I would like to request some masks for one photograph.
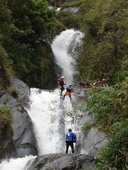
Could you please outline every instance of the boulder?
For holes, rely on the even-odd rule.
[[[90,155],[97,157],[98,154],[100,149],[105,146],[106,146],[108,142],[105,135],[102,131],[95,127],[92,127],[88,132],[87,134],[83,135],[84,136],[83,139],[83,144],[85,152]]]
[[[94,158],[88,155],[82,154],[53,154],[50,154],[42,156],[36,158],[32,163],[28,164],[27,169],[28,170],[51,170],[55,169],[62,170],[79,170],[84,168],[90,168],[94,166]]]

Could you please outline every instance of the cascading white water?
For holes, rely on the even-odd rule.
[[[69,98],[66,97],[63,103],[61,103],[62,99],[60,99],[59,90],[60,89],[56,89],[52,92],[46,91],[44,90],[40,91],[37,89],[31,89],[31,94],[30,98],[32,102],[30,108],[28,112],[33,122],[34,126],[35,133],[38,144],[38,149],[39,155],[51,153],[64,153],[65,151],[65,130],[67,130],[69,126],[70,127],[71,127],[71,123],[70,118],[67,118],[63,112],[65,112],[69,110],[72,110],[72,105],[69,99]],[[75,62],[73,58],[68,54],[68,48],[73,40],[78,41],[82,38],[82,33],[78,32],[80,31],[75,31],[71,29],[72,30],[67,30],[63,32],[58,36],[57,36],[53,42],[52,47],[57,63],[63,70],[63,74],[65,78],[65,81],[67,85],[72,80],[73,80],[74,69],[72,64]],[[74,47],[75,49],[76,45],[76,43]]]
[[[32,102],[30,107],[30,111],[29,109],[28,112],[33,122],[35,134],[37,141],[39,155],[41,155],[51,153],[55,153],[64,152],[62,145],[63,145],[63,136],[64,132],[62,128],[61,131],[61,133],[59,133],[60,125],[60,120],[62,117],[62,111],[60,105],[60,97],[59,92],[56,88],[56,90],[52,92],[46,91],[45,90],[39,91],[39,89],[31,89],[31,93],[30,98]]]
[[[36,139],[37,140],[37,144],[39,155],[41,155],[51,153],[64,153],[65,151],[65,134],[69,127],[74,128],[76,127],[71,122],[71,118],[67,117],[66,115],[66,111],[71,110],[72,110],[72,105],[69,98],[67,97],[66,96],[64,102],[60,97],[60,93],[59,89],[55,89],[54,91],[49,91],[32,88],[31,91],[30,98],[31,102],[29,110],[27,110],[32,120]],[[68,49],[71,43],[74,39],[74,47],[72,43],[73,48],[75,48],[77,43],[75,42],[80,42],[83,35],[81,32],[71,29],[69,30],[63,31],[60,35],[55,38],[51,46],[55,55],[56,61],[58,65],[62,68],[63,72],[63,76],[65,77],[65,82],[67,86],[73,79],[74,71],[73,63],[74,65],[75,61],[74,58],[70,55],[68,53]],[[19,170],[26,170],[25,166],[28,161],[28,159],[31,160],[35,158],[32,156],[24,158],[20,158],[20,161],[17,159],[14,160],[17,161],[17,165],[16,164],[11,158],[9,162],[2,162],[0,165],[0,170],[5,170],[12,166],[11,170],[17,170],[18,163],[19,163],[21,167],[21,159],[26,160],[24,166],[22,163],[22,167],[18,169]],[[75,96],[72,97],[75,98]]]
[[[74,31],[73,29],[69,29],[69,30],[64,31],[58,36],[57,36],[53,42],[52,46],[53,52],[54,52],[57,63],[62,69],[63,70],[63,74],[65,77],[65,82],[69,84],[71,80],[72,81],[73,80],[73,76],[75,72],[74,67],[73,67],[75,62],[74,58],[69,54],[69,50],[68,52],[70,46],[72,46],[72,52],[74,52],[74,49],[77,45],[77,47],[81,44],[81,40],[83,36],[83,35],[84,34],[79,31]]]
[[[31,161],[37,157],[35,156],[30,156],[32,155],[28,156],[27,156],[23,158],[18,158],[16,159],[12,158],[9,160],[3,160],[1,164],[0,165],[0,170],[26,170],[27,168],[27,164],[30,160]]]

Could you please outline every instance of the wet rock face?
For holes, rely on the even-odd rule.
[[[75,14],[79,14],[80,13],[79,9],[80,11],[80,7],[67,7],[69,8],[64,8],[63,11],[69,11]]]
[[[83,168],[90,168],[94,166],[94,161],[93,157],[92,157],[88,155],[83,154],[79,155],[75,154],[49,154],[47,155],[41,156],[36,158],[33,162],[28,165],[28,169],[26,170],[51,170],[55,169],[62,170],[79,170]]]
[[[30,93],[30,89],[25,83],[18,79],[12,78],[11,87],[10,87],[13,92],[14,90],[16,94],[17,92],[17,96],[14,98],[18,98],[16,99],[24,106],[28,106],[29,100],[29,98],[28,97]]]
[[[87,114],[89,113],[81,110],[81,112],[79,112],[79,119],[78,126],[81,127],[82,127],[87,124],[91,126],[90,127],[88,130],[83,130],[80,139],[77,141],[80,141],[78,148],[78,150],[82,151],[82,153],[85,153],[90,155],[96,157],[98,156],[100,149],[107,145],[108,141],[107,142],[106,136],[101,130],[101,129],[94,126],[93,128],[92,124],[93,126],[93,121],[91,117]],[[88,97],[87,91],[88,91],[87,89],[83,88],[84,89],[79,89],[79,86],[76,86],[76,91],[79,91],[75,93],[76,99],[76,101],[74,101],[74,104],[78,105],[83,103],[83,104],[87,101]]]
[[[30,90],[28,86],[20,80],[12,78],[12,83],[10,89],[10,90],[12,93],[12,95],[8,93],[4,92],[1,94],[0,99],[0,106],[5,105],[10,107],[11,108],[10,113],[12,117],[12,124],[13,136],[12,136],[10,141],[7,140],[9,139],[2,139],[1,141],[1,145],[3,149],[3,150],[0,154],[0,158],[3,158],[7,156],[22,157],[23,157],[26,155],[37,155],[36,142],[33,130],[31,121],[29,116],[26,110],[25,111],[25,106],[27,106],[29,101],[28,97]],[[7,143],[6,148],[4,147],[5,143]],[[3,154],[4,152],[4,156]]]
[[[101,148],[107,145],[107,141],[104,133],[97,128],[94,127],[93,126],[83,138],[83,144],[84,148],[89,155],[97,156],[98,153]]]

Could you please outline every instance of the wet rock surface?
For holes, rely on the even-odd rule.
[[[95,162],[94,158],[88,155],[82,154],[53,154],[50,154],[42,156],[36,158],[34,161],[29,163],[28,166],[27,170],[55,170],[53,169],[60,170],[79,170],[83,168],[86,169],[84,168],[94,167],[95,163],[93,162]]]
[[[78,126],[81,127],[86,126],[86,124],[90,125],[90,128],[86,131],[87,130],[81,132],[81,136],[79,141],[81,140],[80,144],[78,143],[80,148],[79,148],[81,152],[82,149],[84,154],[85,153],[95,157],[97,157],[99,152],[102,147],[106,146],[108,142],[105,135],[100,129],[101,128],[95,127],[93,125],[93,121],[91,117],[89,116],[87,111],[86,111],[81,107],[82,108],[80,112],[78,112],[79,114]],[[79,105],[83,104],[85,107],[85,102],[86,102],[89,96],[88,93],[89,89],[82,88],[80,89],[78,85],[75,90],[75,94],[74,94],[76,98],[76,101],[74,101],[74,106],[75,104]]]

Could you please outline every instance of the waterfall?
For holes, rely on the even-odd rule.
[[[39,155],[41,155],[51,153],[57,153],[64,152],[62,145],[63,145],[63,138],[64,132],[62,127],[61,127],[61,123],[60,120],[63,119],[61,111],[60,102],[60,98],[59,91],[57,88],[56,90],[52,92],[46,91],[45,90],[39,91],[39,89],[31,89],[31,93],[30,98],[32,102],[30,107],[30,111],[29,109],[28,112],[32,120],[34,127],[35,134],[37,141]],[[61,129],[61,133],[60,131],[60,127]]]
[[[70,101],[69,97],[66,96],[64,102],[63,100],[60,96],[60,92],[58,88],[52,91],[37,89],[38,88],[33,88],[31,89],[30,100],[31,102],[29,110],[27,110],[30,117],[32,121],[35,135],[37,142],[37,146],[39,155],[42,155],[52,153],[65,153],[65,134],[67,131],[69,127],[73,129],[74,132],[76,128],[76,125],[71,122],[71,118],[66,115],[66,112],[71,111],[72,111],[73,107],[71,102]],[[75,62],[75,55],[74,51],[76,47],[80,45],[83,35],[80,31],[76,31],[72,29],[68,29],[70,30],[63,31],[59,36],[55,37],[52,44],[51,45],[56,59],[56,63],[62,68],[65,79],[64,78],[67,87],[72,80],[73,82],[73,77],[75,74],[74,66]],[[4,170],[8,169],[12,166],[11,170],[24,170],[26,169],[26,165],[28,161],[35,159],[35,157],[31,155],[23,158],[13,159],[8,160],[10,161],[3,161],[0,165],[0,170]],[[68,53],[72,50],[72,54],[74,53],[74,56]],[[75,99],[75,97],[73,94],[72,98]],[[22,165],[22,161],[24,162]],[[19,168],[18,166],[19,163]]]
[[[59,89],[55,89],[54,91],[50,92],[45,90],[31,89],[31,93],[30,98],[32,102],[30,109],[28,112],[33,122],[36,138],[38,142],[38,149],[39,155],[41,155],[51,153],[64,153],[65,151],[65,132],[68,128],[72,126],[71,123],[70,118],[66,117],[66,111],[71,110],[72,110],[72,105],[69,98],[65,96],[65,99],[63,103],[62,100],[59,95],[60,93]],[[78,43],[81,37],[82,39],[82,33],[72,30],[67,30],[63,32],[60,35],[55,38],[52,44],[52,48],[55,55],[56,61],[59,66],[63,69],[63,76],[64,74],[66,84],[73,80],[74,70],[73,65],[75,61],[74,60],[68,53],[68,49],[71,44],[71,42],[74,43],[75,44],[74,49],[76,46],[76,38],[78,41],[77,40]],[[75,43],[73,42],[74,38],[75,39]]]
[[[52,46],[53,52],[54,52],[57,64],[61,67],[63,71],[63,75],[65,76],[65,82],[69,84],[71,80],[72,82],[73,80],[73,76],[74,76],[76,72],[74,68],[75,61],[75,57],[76,53],[74,53],[76,47],[77,49],[81,44],[81,40],[84,34],[79,31],[74,31],[73,29],[69,29],[69,30],[64,31],[58,36],[57,36],[53,42]],[[68,52],[71,51],[70,53]],[[73,57],[72,55],[73,53]]]

